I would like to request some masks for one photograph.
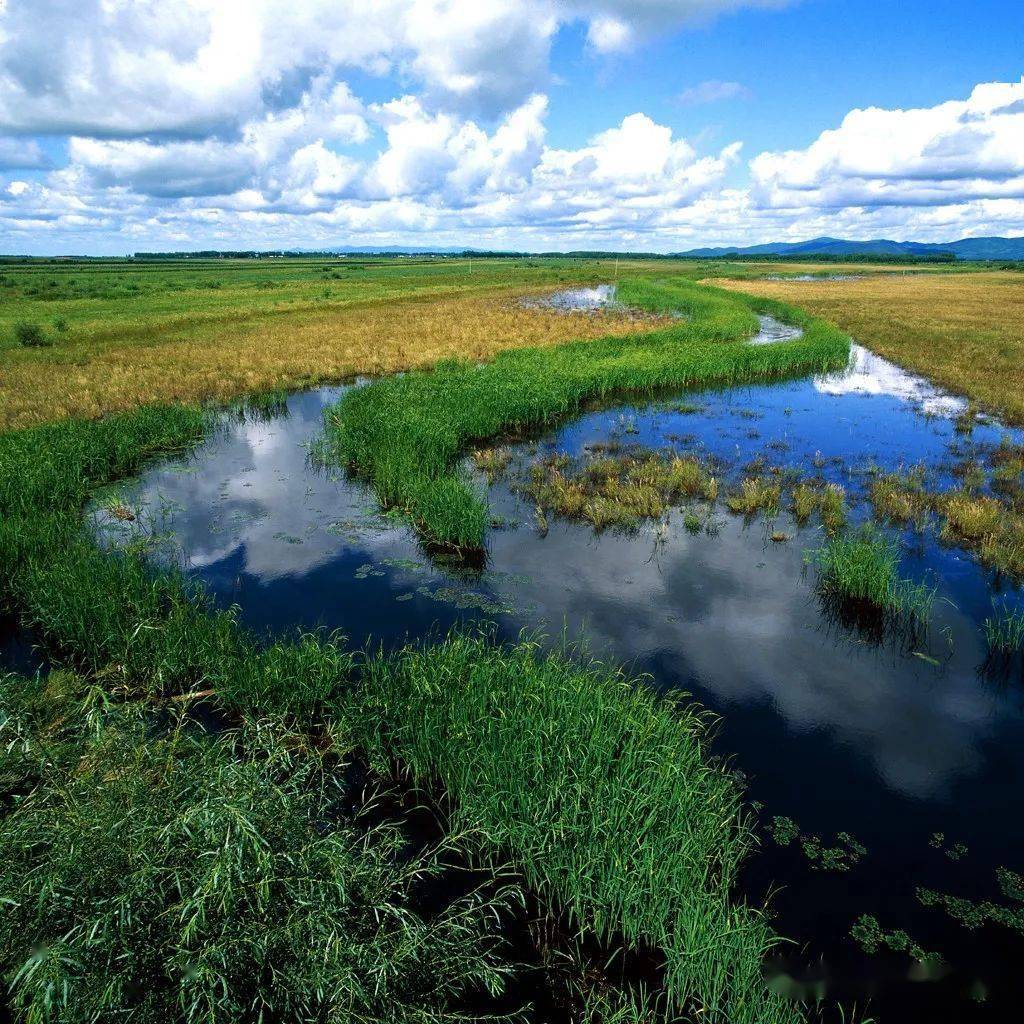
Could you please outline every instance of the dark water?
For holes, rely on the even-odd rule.
[[[10,615],[0,614],[0,673],[9,672],[31,675],[47,666],[41,650],[30,633],[20,627],[16,619]]]
[[[1024,687],[1017,673],[1008,678],[987,672],[981,624],[992,609],[993,581],[968,554],[910,534],[904,535],[904,574],[936,585],[938,593],[928,636],[876,641],[833,617],[818,599],[804,552],[822,542],[818,528],[798,529],[784,514],[770,525],[714,512],[710,533],[683,530],[682,511],[630,534],[602,534],[556,519],[542,535],[531,504],[500,481],[490,491],[491,510],[506,523],[488,536],[488,568],[477,574],[428,559],[403,523],[380,517],[372,494],[340,473],[326,474],[307,465],[307,446],[320,432],[322,409],[339,398],[340,388],[294,394],[286,416],[266,422],[230,422],[190,459],[153,468],[138,482],[101,496],[93,513],[99,532],[112,543],[144,531],[153,535],[155,556],[178,560],[223,603],[237,603],[247,625],[277,632],[320,625],[343,630],[353,642],[394,643],[446,630],[461,620],[490,620],[509,638],[525,627],[585,639],[591,650],[650,673],[655,687],[684,689],[723,717],[715,747],[741,773],[765,823],[784,815],[827,847],[846,831],[868,852],[847,872],[817,870],[797,843],[783,848],[767,834],[743,881],[751,900],[772,889],[776,928],[794,941],[771,967],[774,984],[805,997],[839,998],[883,1022],[1017,1020],[1024,989],[1019,965],[1024,939],[1009,928],[989,924],[973,933],[916,899],[916,886],[1001,902],[995,868],[1024,869],[1020,788],[1024,775]],[[843,484],[855,500],[873,469],[927,464],[938,486],[952,485],[951,462],[998,442],[1005,430],[979,422],[968,438],[956,433],[953,418],[963,404],[859,348],[847,373],[783,384],[680,395],[677,400],[588,411],[546,438],[515,446],[515,468],[555,450],[575,454],[606,441],[714,455],[731,481],[756,457]],[[949,966],[928,972],[903,953],[866,955],[848,933],[863,913],[874,914],[884,929],[904,928],[924,949],[941,953]],[[113,516],[117,501],[133,511],[134,521]],[[793,535],[788,543],[772,543],[773,529]],[[870,514],[862,503],[853,508],[853,519]]]

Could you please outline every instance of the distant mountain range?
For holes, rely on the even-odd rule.
[[[727,246],[698,248],[679,252],[663,253],[602,250],[542,251],[483,250],[464,246],[339,246],[321,249],[301,248],[269,251],[251,250],[242,251],[136,252],[135,259],[232,258],[254,258],[327,255],[380,256],[556,257],[657,259],[676,258],[711,259],[730,257],[846,258],[908,259],[1024,261],[1024,237],[979,237],[944,243],[927,243],[881,239],[859,241],[834,238],[826,236],[799,242],[774,242],[745,247]]]
[[[731,255],[754,256],[923,256],[951,253],[959,260],[1024,260],[1024,237],[989,237],[969,238],[943,243],[902,242],[885,239],[858,241],[834,238],[826,236],[795,243],[775,242],[746,247],[712,247],[700,248],[674,254],[680,256],[694,258],[718,258]]]

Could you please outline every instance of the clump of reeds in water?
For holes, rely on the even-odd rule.
[[[992,615],[984,621],[984,633],[990,654],[1007,657],[1024,651],[1024,609],[995,606]]]
[[[742,482],[739,490],[726,497],[726,505],[732,512],[750,517],[761,511],[768,519],[778,516],[781,497],[781,483],[761,477],[747,477]]]
[[[928,620],[934,599],[934,589],[900,577],[899,571],[900,556],[897,544],[866,523],[858,530],[831,538],[825,545],[811,552],[809,556],[819,573],[819,584],[825,595],[845,604],[847,608],[881,612],[900,622],[912,625],[924,625]]]
[[[695,457],[653,452],[631,452],[614,455],[602,455],[578,466],[566,455],[554,455],[533,466],[523,490],[533,498],[540,509],[568,518],[582,519],[598,530],[614,527],[631,529],[642,521],[662,517],[671,506],[687,498],[695,498],[711,504],[717,499],[718,485],[715,475]]]
[[[793,487],[791,498],[791,510],[798,525],[806,525],[814,513],[818,511],[823,526],[828,534],[835,534],[846,525],[846,497],[844,489],[840,485],[831,483],[824,485],[803,481]]]

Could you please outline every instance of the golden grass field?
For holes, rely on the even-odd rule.
[[[622,317],[519,308],[512,297],[502,295],[397,300],[218,326],[212,336],[157,338],[145,345],[108,346],[82,357],[71,351],[63,359],[47,349],[19,353],[5,366],[0,386],[0,428],[17,428],[71,416],[91,417],[131,408],[147,401],[226,400],[246,392],[335,381],[357,374],[376,374],[429,365],[450,357],[484,360],[509,347],[558,344],[573,339],[620,334],[637,328],[636,321]]]
[[[851,281],[715,280],[714,284],[790,302],[839,325],[860,343],[891,360],[975,401],[978,405],[1016,424],[1024,423],[1024,274],[1012,271],[927,274],[878,274]]]
[[[566,268],[564,264],[529,267],[487,267],[470,275],[464,266],[410,267],[393,264],[337,282],[324,277],[323,265],[283,263],[268,267],[162,268],[160,274],[123,265],[106,278],[96,269],[66,269],[47,296],[37,297],[26,283],[36,269],[7,271],[13,300],[0,315],[0,335],[0,429],[21,428],[70,416],[94,417],[155,401],[226,400],[248,392],[301,386],[430,365],[451,356],[480,361],[512,346],[552,345],[575,339],[625,333],[638,327],[633,317],[522,308],[518,297],[609,276],[605,268]],[[9,340],[18,321],[38,322],[56,341],[47,348],[25,348]],[[91,294],[68,294],[86,280]],[[63,334],[50,326],[61,318],[69,323]],[[219,287],[208,287],[212,274]]]

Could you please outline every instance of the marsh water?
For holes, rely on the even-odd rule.
[[[799,997],[839,999],[881,1022],[1014,1020],[1024,992],[1022,935],[995,923],[970,932],[938,908],[924,908],[915,892],[921,886],[975,900],[1001,901],[996,868],[1024,869],[1024,817],[1018,812],[1024,768],[1024,686],[1018,674],[991,671],[981,627],[1000,586],[969,554],[923,535],[901,533],[903,574],[936,586],[937,596],[927,635],[870,634],[822,604],[805,554],[824,540],[818,527],[799,528],[785,513],[770,523],[712,510],[697,533],[684,528],[682,509],[629,533],[604,533],[550,517],[544,529],[515,479],[540,457],[559,452],[577,456],[607,443],[714,456],[726,489],[753,461],[844,485],[853,502],[851,519],[869,518],[867,502],[858,502],[874,472],[924,464],[938,486],[953,486],[952,463],[998,443],[1007,430],[979,421],[967,435],[954,418],[964,404],[856,346],[847,371],[776,384],[689,393],[587,410],[545,436],[511,441],[512,465],[488,490],[495,526],[488,535],[486,567],[477,571],[426,554],[406,524],[381,514],[371,492],[343,472],[318,469],[307,458],[326,409],[345,388],[299,392],[272,419],[232,418],[190,458],[154,466],[139,479],[99,496],[89,515],[106,544],[147,534],[155,559],[171,559],[258,632],[319,628],[342,630],[353,644],[394,644],[440,634],[461,622],[489,622],[502,638],[514,639],[524,629],[585,642],[590,652],[625,664],[658,688],[684,690],[722,717],[713,748],[740,774],[762,825],[762,845],[744,873],[745,895],[757,902],[770,892],[774,927],[792,940],[769,966],[772,984]],[[866,952],[849,934],[862,914],[874,915],[884,930],[904,929],[923,949],[941,954],[945,965],[924,967],[902,952]],[[1003,587],[999,600],[1019,603],[1020,592]]]

